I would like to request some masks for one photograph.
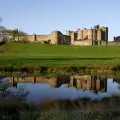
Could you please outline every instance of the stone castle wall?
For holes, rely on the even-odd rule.
[[[92,45],[92,41],[88,40],[84,40],[82,41],[76,41],[72,44],[75,45],[82,45],[87,46]]]
[[[120,45],[120,42],[110,41],[109,40],[108,45],[113,45],[111,46],[116,45],[114,46],[118,45],[116,46]]]
[[[115,37],[113,38],[115,42],[120,42],[120,36]]]
[[[52,38],[51,37],[50,35],[35,35],[36,39],[35,37],[35,41],[42,41],[40,40],[45,41],[46,41]]]
[[[50,44],[71,44],[70,37],[66,35],[64,35],[60,32],[58,31],[54,31],[50,34],[46,35],[35,35],[37,34],[29,35],[25,35],[24,37],[22,36],[18,37],[20,38],[16,37],[16,41],[21,40],[23,40],[33,42],[41,42],[42,43],[50,41]]]
[[[34,35],[26,35],[24,38],[25,40],[29,40],[31,42],[35,41],[34,40]]]
[[[90,28],[92,29],[79,29],[76,31],[67,31],[65,36],[64,34],[63,34],[59,31],[54,31],[50,34],[46,35],[38,35],[32,34],[34,35],[28,35],[24,36],[24,40],[32,42],[40,42],[45,43],[56,44],[60,44],[77,45],[104,45],[107,43],[103,43],[108,41],[108,28],[106,27],[101,27],[98,25],[93,27],[95,28],[94,29]],[[23,40],[23,37],[22,38]]]
[[[88,40],[84,40],[82,41],[76,41],[72,44],[74,45],[78,45],[83,46],[81,45],[86,46],[99,45],[107,45],[109,43],[105,41],[94,41]]]
[[[115,46],[113,45],[118,46],[120,45],[120,36],[115,37],[112,39],[115,41],[110,41],[109,40],[108,45]]]
[[[53,45],[54,44],[57,44],[58,37],[57,32],[52,32],[51,34],[47,35],[37,35],[35,34],[31,35],[27,35],[23,38],[27,41],[34,42],[36,41],[37,42],[46,42],[44,41],[48,42],[46,41],[53,40],[51,41]]]

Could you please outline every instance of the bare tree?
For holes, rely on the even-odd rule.
[[[0,43],[2,43],[3,41],[3,43],[7,41],[9,39],[9,35],[6,28],[5,27],[0,25]],[[2,18],[0,16],[0,22],[2,22]]]
[[[0,42],[4,42],[8,40],[9,39],[9,35],[6,28],[2,26],[0,26]]]
[[[15,41],[17,37],[17,41],[19,41],[20,38],[28,34],[24,32],[17,29],[13,30],[8,30],[9,35],[10,35],[12,40]]]
[[[9,30],[7,31],[9,34],[12,40],[15,41],[15,37],[16,37],[18,33],[18,29],[14,29],[16,30]]]
[[[14,30],[8,29],[7,29],[3,26],[0,25],[0,43],[3,42],[4,42],[11,39],[13,41],[15,41],[17,39],[18,42],[19,40],[19,39],[23,37],[23,39],[25,35],[26,35],[28,34],[24,32],[17,29],[12,29]],[[0,22],[2,22],[2,18],[0,16]]]

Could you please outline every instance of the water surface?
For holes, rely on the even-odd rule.
[[[46,99],[60,100],[67,99],[71,99],[73,100],[79,98],[84,98],[99,99],[103,98],[107,96],[111,96],[112,94],[117,95],[119,95],[120,93],[120,78],[113,77],[111,78],[107,76],[100,76],[82,75],[78,75],[66,76],[61,75],[54,77],[36,76],[27,76],[21,77],[19,76],[13,77],[6,76],[2,77],[2,76],[0,77],[1,83],[8,84],[10,84],[9,85],[8,89],[15,92],[29,92],[28,96],[26,97],[27,101],[37,102],[41,103],[40,102]]]

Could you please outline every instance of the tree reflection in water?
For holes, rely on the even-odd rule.
[[[25,102],[26,100],[25,98],[28,96],[29,92],[30,91],[26,91],[24,88],[20,87],[19,87],[17,92],[14,92],[9,89],[9,86],[10,88],[8,81],[7,83],[8,79],[5,77],[0,77],[0,120],[8,119],[9,120],[9,119],[14,120],[19,120],[20,110],[22,109],[24,110],[29,107],[28,106]]]
[[[6,81],[9,80],[5,77],[1,77],[0,80],[0,97],[3,98],[9,98],[10,99],[11,98],[19,100],[27,100],[25,98],[28,96],[29,92],[30,91],[26,91],[25,88],[24,89],[21,85],[18,89],[17,92],[14,92],[9,89],[9,83]]]

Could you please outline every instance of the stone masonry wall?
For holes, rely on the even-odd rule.
[[[36,40],[34,41],[41,41],[39,42],[48,41],[50,38],[51,40],[51,35],[36,35]]]
[[[81,45],[85,46],[92,45],[92,41],[90,40],[85,40],[81,41],[76,41],[71,45]]]
[[[120,45],[120,42],[109,41],[108,44],[109,45],[118,45],[116,46]]]

